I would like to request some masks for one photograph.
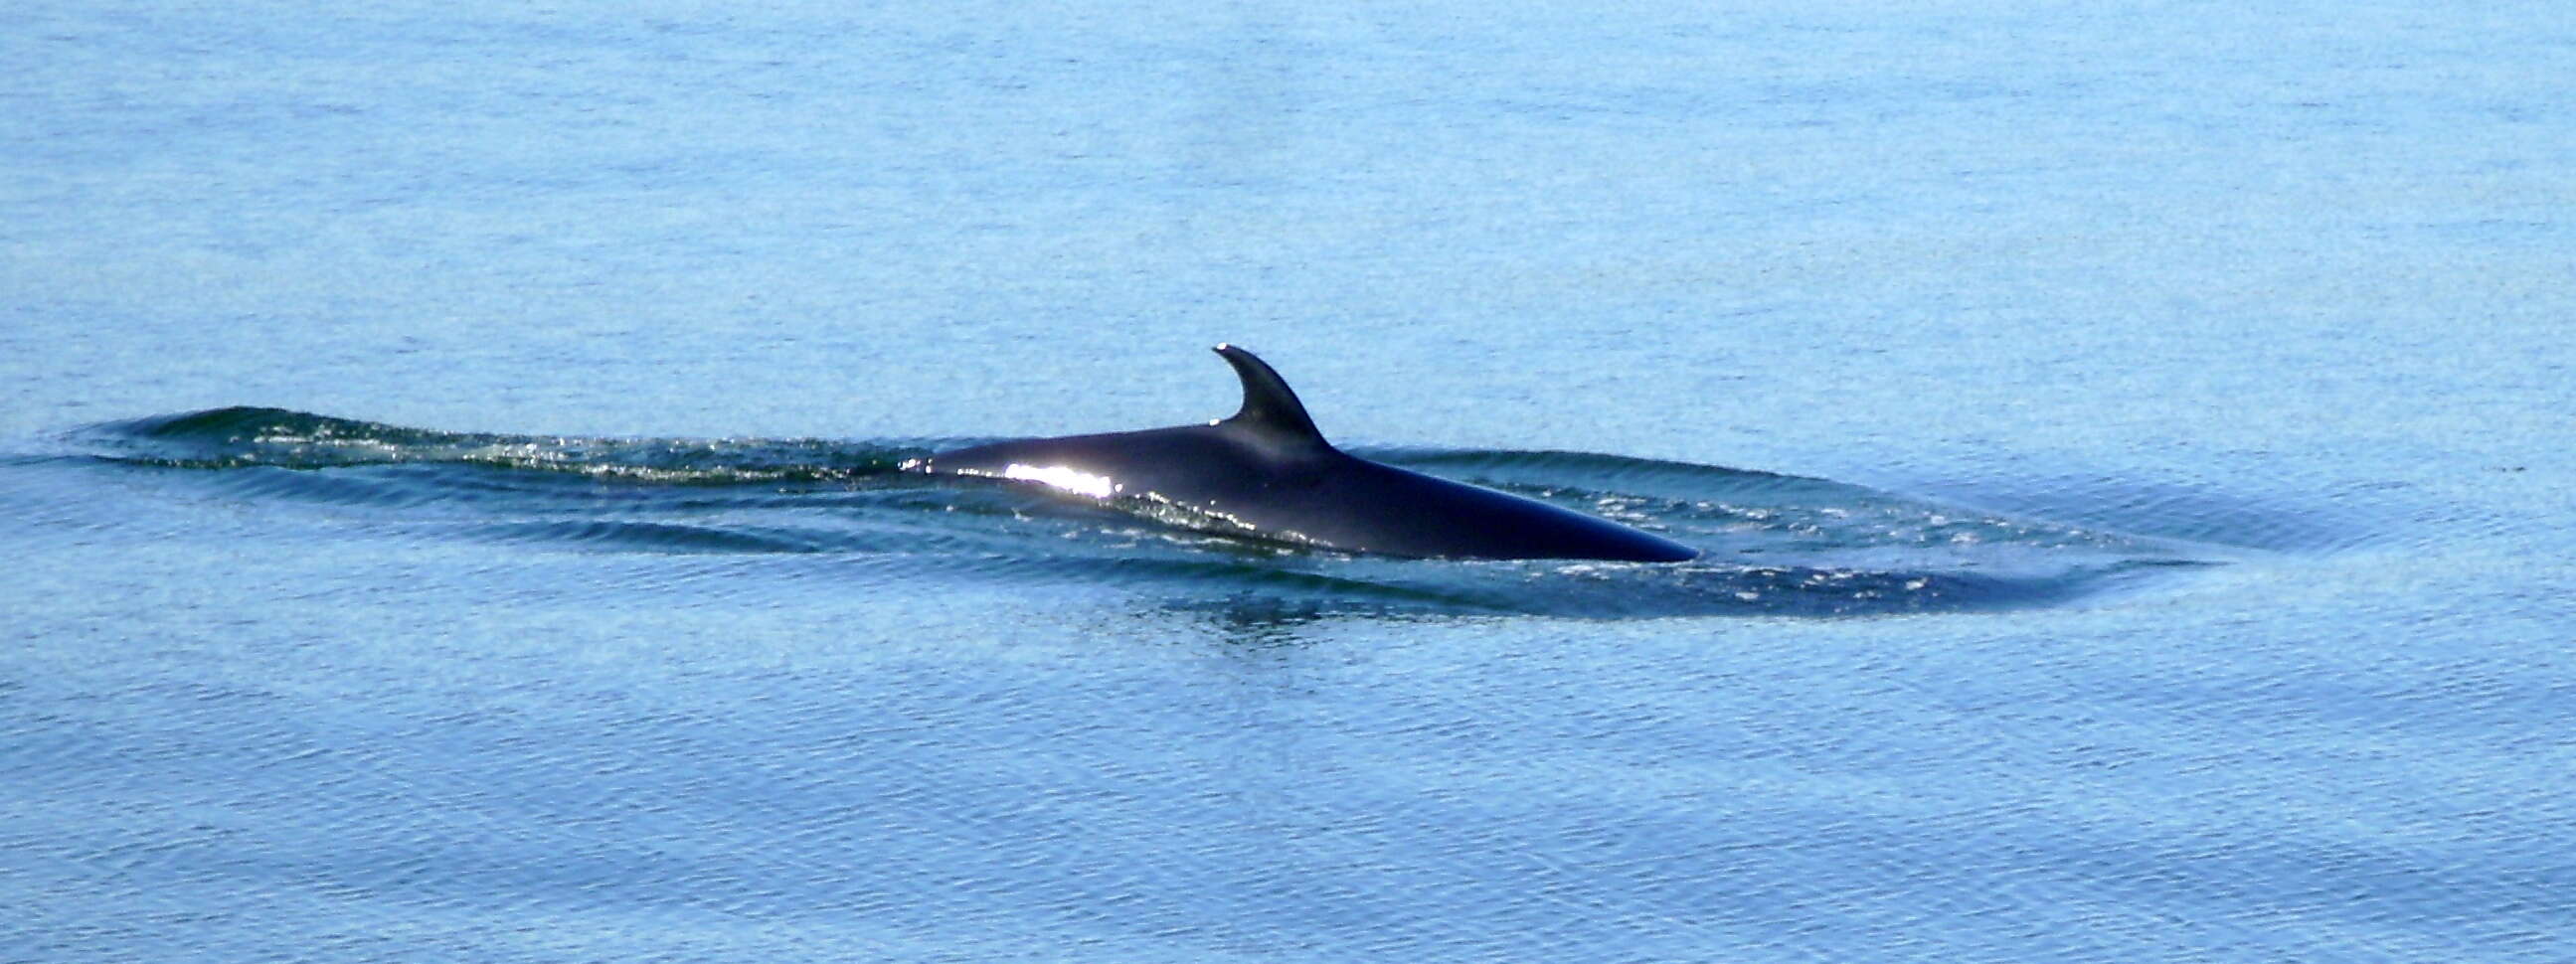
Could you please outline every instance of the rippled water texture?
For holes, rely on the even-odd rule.
[[[687,3],[10,0],[0,14],[0,964],[893,961],[2132,964],[2576,961],[2576,337],[2575,25],[2565,2],[1937,4]],[[1687,565],[1384,559],[1247,541],[1016,486],[902,472],[909,457],[992,440],[1196,425],[1239,403],[1216,343],[1260,351],[1337,447],[1656,531],[1704,552]]]
[[[2215,561],[2218,547],[2130,536],[1940,504],[1819,479],[1583,453],[1399,449],[1362,455],[1587,511],[1679,539],[1703,551],[1701,560],[1678,564],[1373,559],[1262,543],[1145,520],[1026,484],[929,476],[898,470],[907,459],[979,439],[928,442],[600,439],[438,432],[272,409],[228,408],[100,425],[70,439],[103,464],[246,501],[302,506],[315,520],[390,535],[465,539],[606,552],[851,554],[900,560],[917,580],[970,573],[999,580],[1087,580],[1192,606],[1290,614],[1517,613],[1599,617],[1784,613],[1820,615],[2005,608],[2071,599],[2133,575]]]

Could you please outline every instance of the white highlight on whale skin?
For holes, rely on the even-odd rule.
[[[1099,499],[1108,499],[1118,491],[1119,486],[1109,477],[1085,472],[1066,466],[1034,466],[1012,463],[1000,474],[1001,478],[1039,482],[1058,489]]]

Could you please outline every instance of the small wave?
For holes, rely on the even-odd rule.
[[[1562,561],[1414,561],[1358,557],[1227,537],[1005,486],[898,471],[899,464],[939,447],[928,441],[614,438],[443,432],[269,408],[232,407],[90,426],[67,437],[74,448],[105,465],[178,473],[244,502],[313,506],[369,519],[358,531],[420,533],[568,552],[896,557],[916,580],[1081,581],[1240,621],[1356,616],[1542,615],[1593,618],[1747,615],[1839,616],[2002,609],[2059,603],[2171,568],[2205,563],[2188,545],[2022,515],[1979,511],[1823,479],[1694,464],[1572,452],[1390,449],[1364,453],[1384,462],[1511,491],[1640,526],[1703,549],[1700,561],[1664,565]]]
[[[2327,499],[2327,492],[2303,505],[2284,504],[2276,498],[2258,499],[2211,483],[2125,478],[2102,475],[2071,475],[2020,479],[1985,479],[1970,483],[1927,483],[1945,498],[1997,511],[2058,520],[2079,526],[2201,546],[2280,552],[2332,552],[2369,544],[2377,527],[2365,516],[2377,506],[2397,502],[2391,493],[2345,492],[2346,498]],[[2268,480],[2260,488],[2277,491],[2285,487]]]
[[[829,532],[768,527],[735,527],[618,520],[551,520],[484,524],[466,529],[468,535],[491,540],[628,549],[664,553],[713,553],[732,554],[809,553],[860,551],[870,548],[865,540],[851,539]]]
[[[775,483],[830,483],[895,472],[901,462],[930,451],[924,446],[869,446],[822,439],[741,439],[685,440],[465,433],[419,429],[264,407],[230,407],[95,425],[72,435],[99,458],[176,468],[225,469],[261,466],[295,470],[319,470],[395,464],[451,465],[581,476],[592,480],[656,485],[728,486]]]

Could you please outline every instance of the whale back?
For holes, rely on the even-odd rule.
[[[1243,385],[1243,404],[1234,416],[1207,424],[1135,431],[1007,441],[935,454],[906,466],[915,471],[1040,483],[1065,494],[1126,508],[1164,521],[1290,543],[1349,551],[1416,557],[1491,558],[1573,558],[1668,562],[1692,559],[1698,552],[1653,534],[1520,496],[1401,469],[1344,454],[1324,438],[1293,391],[1268,364],[1239,347],[1220,344],[1215,350],[1233,366]]]

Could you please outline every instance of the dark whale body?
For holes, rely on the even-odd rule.
[[[1414,557],[1511,559],[1554,558],[1673,562],[1696,558],[1696,550],[1649,533],[1523,497],[1413,472],[1347,455],[1323,439],[1293,392],[1268,365],[1241,348],[1220,344],[1215,350],[1234,366],[1243,383],[1244,402],[1236,416],[1206,425],[1010,441],[939,453],[904,466],[912,471],[1024,481],[1192,527],[1344,551]]]

